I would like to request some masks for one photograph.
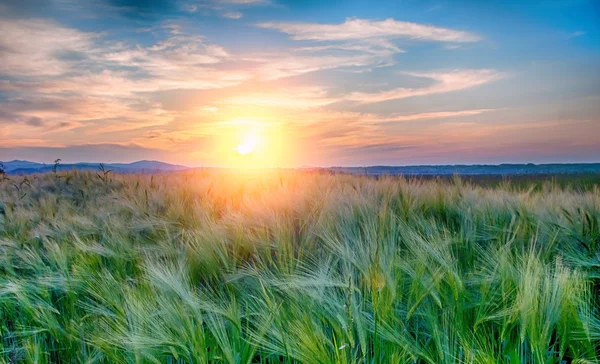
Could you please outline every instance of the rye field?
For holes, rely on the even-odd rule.
[[[150,175],[122,175],[75,171],[0,178],[0,363],[486,363],[598,363],[600,354],[600,188],[597,183],[554,183],[552,179],[478,184],[476,180],[385,177],[380,178],[300,172],[230,173],[195,171]]]

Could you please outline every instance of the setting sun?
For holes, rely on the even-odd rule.
[[[271,114],[265,114],[258,116],[244,116],[240,118],[234,116],[213,124],[211,131],[215,137],[212,145],[214,164],[229,168],[253,169],[272,168],[277,168],[290,163],[291,155],[294,151],[294,143],[290,138],[286,123],[278,121],[279,117]]]
[[[241,155],[246,155],[252,153],[256,149],[257,143],[257,138],[255,137],[250,137],[242,143],[236,147],[232,149],[236,151]]]

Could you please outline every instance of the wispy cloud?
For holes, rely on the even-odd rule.
[[[337,43],[325,45],[318,45],[295,48],[294,50],[298,52],[316,52],[336,50],[338,51],[361,52],[384,55],[390,55],[394,53],[403,53],[404,51],[386,39],[372,39],[363,42],[359,41],[357,42]]]
[[[124,143],[141,134],[145,129],[169,124],[181,117],[179,112],[165,110],[159,101],[151,100],[150,93],[174,90],[196,90],[222,88],[239,84],[253,77],[251,71],[239,68],[229,69],[219,67],[232,57],[223,47],[208,42],[200,35],[190,36],[177,24],[167,24],[157,31],[163,38],[153,44],[142,45],[129,41],[110,42],[101,34],[84,32],[42,19],[0,19],[0,31],[10,36],[0,38],[0,89],[4,95],[0,101],[1,145],[11,140],[30,145],[37,142],[28,137],[32,128],[49,143],[115,142]]]
[[[329,24],[282,22],[267,22],[256,24],[262,28],[277,30],[290,35],[292,39],[297,40],[320,42],[294,48],[291,52],[257,55],[246,59],[264,64],[264,67],[259,68],[259,73],[262,78],[273,79],[299,75],[305,73],[329,69],[342,69],[353,72],[364,72],[380,67],[390,66],[396,64],[395,55],[405,51],[392,42],[398,38],[408,38],[418,40],[440,41],[458,44],[465,42],[475,42],[481,39],[478,35],[468,32],[389,19],[381,21],[375,21],[351,18],[340,24]]]
[[[51,22],[32,20],[35,31],[29,31],[30,26],[19,20],[1,20],[1,26],[14,32],[14,37],[19,37],[18,42],[3,37],[0,41],[0,48],[7,49],[0,54],[4,66],[0,71],[6,78],[0,81],[0,90],[34,99],[37,93],[60,95],[65,98],[81,99],[102,98],[118,104],[140,98],[139,93],[178,89],[202,89],[221,88],[239,84],[254,76],[248,69],[223,69],[219,65],[232,57],[222,46],[209,43],[201,36],[191,36],[184,34],[180,28],[175,26],[165,26],[170,35],[157,43],[144,46],[133,43],[122,42],[114,44],[106,43],[98,36],[63,27]],[[54,40],[55,34],[59,37],[69,34],[73,42]],[[16,43],[22,45],[20,50]],[[31,61],[26,57],[34,57]]]
[[[276,91],[264,92],[251,92],[240,95],[227,98],[220,102],[231,105],[248,105],[281,108],[290,108],[307,109],[321,107],[339,101],[339,98],[329,97],[323,88],[316,86],[310,87],[299,87],[283,88]]]
[[[324,45],[315,45],[293,48],[287,51],[254,54],[243,56],[243,60],[258,63],[256,70],[258,78],[270,80],[300,75],[312,72],[335,69],[356,72],[363,72],[377,68],[390,66],[396,63],[393,56],[404,51],[385,39],[376,39],[375,40],[350,42]]]
[[[243,16],[244,15],[240,12],[230,11],[223,13],[223,17],[230,19],[241,19]]]
[[[0,19],[0,63],[0,74],[39,76],[52,75],[59,75],[69,70],[67,59],[75,60],[79,57],[85,58],[91,50],[94,39],[98,35],[93,33],[87,33],[61,26],[53,21],[42,19]]]
[[[183,10],[188,12],[193,13],[197,11],[198,10],[198,6],[194,4],[182,4],[181,7]]]
[[[418,88],[397,88],[390,90],[370,93],[360,92],[354,92],[347,96],[346,99],[363,103],[375,103],[384,101],[404,98],[457,91],[470,88],[481,85],[500,79],[504,75],[494,70],[484,69],[480,70],[458,70],[442,73],[408,73],[413,77],[428,78],[434,81],[434,84],[428,87]]]
[[[269,0],[216,0],[216,2],[226,4],[239,4],[250,5],[265,4],[269,4],[272,2]]]
[[[252,74],[246,70],[222,70],[215,67],[230,58],[230,54],[221,46],[209,43],[200,35],[191,36],[184,33],[180,26],[173,24],[164,25],[162,29],[168,31],[169,36],[153,44],[145,46],[130,42],[106,43],[98,34],[84,32],[41,19],[0,19],[0,32],[4,35],[0,40],[0,62],[2,66],[0,74],[11,76],[12,80],[3,80],[0,87],[5,90],[35,90],[41,92],[62,92],[77,91],[87,94],[93,93],[114,95],[170,89],[204,89],[230,86],[251,78]]]
[[[30,125],[31,126],[40,127],[44,125],[44,120],[38,117],[31,117],[26,120],[26,124]]]
[[[457,117],[461,117],[477,115],[488,112],[494,111],[494,109],[475,109],[473,110],[450,111],[434,112],[430,112],[413,114],[405,115],[393,115],[381,117],[375,117],[366,119],[377,123],[385,123],[400,122],[422,120],[435,119],[439,119]]]
[[[362,68],[366,67],[370,68],[388,66],[394,63],[390,52],[375,53],[367,52],[360,52],[356,51],[343,54],[335,53],[325,53],[321,54],[313,53],[305,53],[301,51],[299,52],[259,54],[245,57],[244,59],[258,64],[256,71],[259,78],[270,80],[293,76],[301,75],[307,73],[330,69],[351,68]]]
[[[215,13],[217,16],[229,19],[240,19],[245,15],[239,10],[257,6],[265,6],[274,5],[274,2],[270,0],[201,0],[194,2],[186,3],[181,6],[184,10],[191,13],[195,12],[199,9],[204,9]]]
[[[265,22],[257,24],[259,27],[276,30],[289,34],[294,40],[335,41],[352,40],[374,38],[405,38],[423,40],[449,42],[475,42],[482,39],[479,35],[469,32],[415,23],[389,19],[378,21],[354,18],[348,18],[344,23],[338,24],[305,23],[297,22]]]
[[[588,33],[584,31],[574,31],[576,32],[572,32],[569,36],[571,37],[569,38],[574,38],[586,35]]]
[[[380,114],[345,111],[336,111],[324,109],[318,109],[296,114],[290,113],[287,118],[294,126],[294,134],[307,140],[310,144],[320,148],[340,150],[359,149],[366,146],[392,144],[396,142],[397,146],[418,145],[424,142],[423,136],[409,131],[414,128],[406,122],[424,120],[435,120],[439,122],[429,124],[436,128],[447,119],[456,119],[450,125],[458,125],[467,122],[467,118],[496,110],[492,109],[481,109],[450,111],[429,112],[399,115],[395,114]],[[391,134],[389,130],[390,124],[398,123],[397,127],[403,127],[404,131],[401,135]],[[429,140],[436,135],[428,135]]]

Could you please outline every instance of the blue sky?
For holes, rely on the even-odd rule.
[[[59,157],[65,161],[102,161],[125,162],[147,158],[198,166],[404,165],[427,164],[533,162],[600,162],[600,100],[600,4],[592,1],[335,1],[231,0],[163,1],[100,0],[10,1],[0,4],[0,160],[21,159],[49,162]],[[243,155],[237,152],[243,144],[253,152]]]

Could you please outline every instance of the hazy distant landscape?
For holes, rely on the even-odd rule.
[[[170,164],[157,161],[138,161],[130,163],[103,163],[104,168],[112,170],[115,173],[150,173],[175,171],[188,169],[188,167]],[[49,164],[32,162],[21,160],[10,161],[2,162],[4,171],[8,174],[13,174],[17,175],[22,174],[29,174],[51,172],[55,166],[53,163]],[[62,163],[56,163],[56,171],[85,170],[98,170],[100,163],[95,163],[81,162],[68,164]]]
[[[600,163],[566,163],[564,164],[512,164],[490,165],[432,165],[410,166],[377,166],[355,167],[304,167],[299,169],[306,171],[327,171],[338,173],[358,174],[379,176],[384,175],[429,176],[466,175],[504,175],[508,176],[515,175],[542,175],[577,174],[583,173],[590,174],[600,174]],[[178,171],[195,168],[178,165],[174,165],[157,161],[139,161],[131,163],[103,163],[104,167],[116,173],[149,173]],[[48,172],[52,171],[54,165],[18,160],[2,162],[5,173],[10,174],[30,174]],[[63,171],[74,170],[98,170],[100,163],[95,163],[79,162],[81,163],[57,164],[57,170]],[[214,167],[204,169],[213,170],[220,170]],[[284,168],[284,170],[291,170],[294,168]]]
[[[546,175],[566,174],[589,173],[600,173],[600,163],[574,163],[570,164],[511,164],[489,165],[458,165],[404,166],[379,166],[357,167],[332,167],[326,169],[337,172],[356,174],[377,175],[461,175],[537,175],[541,174]]]

